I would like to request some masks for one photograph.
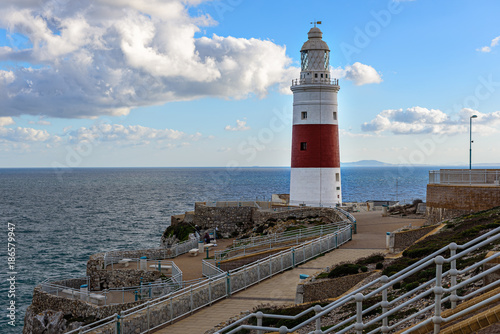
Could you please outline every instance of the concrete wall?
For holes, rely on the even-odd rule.
[[[367,272],[331,279],[322,279],[313,282],[309,281],[303,284],[299,284],[297,287],[296,298],[295,302],[298,304],[302,303],[315,301],[338,297],[346,292],[364,279],[373,274],[373,272]]]
[[[389,240],[389,253],[397,253],[402,251],[408,247],[412,245],[419,239],[424,236],[435,228],[437,226],[429,226],[406,231],[391,233]]]
[[[427,188],[426,211],[429,223],[433,224],[465,214],[493,208],[500,205],[500,186],[462,185],[428,184]]]

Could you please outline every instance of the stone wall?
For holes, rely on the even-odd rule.
[[[390,234],[389,243],[389,253],[395,253],[400,252],[412,245],[419,239],[424,236],[428,233],[432,231],[437,226],[433,225],[432,226],[428,226],[407,231],[396,232]]]
[[[182,221],[184,223],[188,222],[194,225],[198,225],[203,229],[218,228],[218,233],[224,237],[230,237],[250,229],[256,224],[261,224],[271,220],[285,220],[289,218],[298,219],[305,219],[315,217],[323,217],[328,218],[332,222],[343,221],[345,217],[340,216],[338,212],[331,208],[304,207],[281,211],[273,211],[270,209],[264,209],[271,203],[267,202],[217,202],[217,205],[207,206],[205,202],[195,202],[195,211],[187,213]],[[181,223],[182,214],[177,216],[172,216],[172,224],[177,224]],[[260,208],[256,208],[255,204],[259,204]]]
[[[305,207],[300,208],[283,211],[255,211],[252,218],[255,223],[264,223],[270,219],[280,219],[285,220],[289,218],[298,219],[303,219],[319,217],[324,217],[330,219],[331,222],[338,222],[344,220],[344,218],[340,216],[336,210],[331,208]]]
[[[244,207],[213,207],[197,204],[195,207],[195,214],[193,218],[193,224],[200,226],[203,229],[218,228],[218,232],[224,237],[228,237],[247,230],[253,226],[252,219],[253,212],[257,210],[257,208],[248,206]]]
[[[373,274],[373,272],[367,272],[331,279],[322,279],[314,281],[310,281],[297,285],[296,300],[297,304],[321,300],[331,298],[335,298],[343,294],[360,282],[369,276]]]
[[[123,269],[110,271],[106,271],[104,267],[105,264],[104,259],[106,253],[98,253],[90,256],[90,257],[87,263],[87,275],[89,278],[89,288],[92,290],[101,290],[104,288],[109,288],[129,286],[135,286],[139,285],[141,276],[144,277],[144,282],[153,281],[161,276],[158,272],[147,272],[139,270],[125,270]],[[169,258],[174,257],[174,252],[172,248],[167,248],[163,249],[159,248],[154,249],[119,251],[113,251],[112,253],[114,258],[126,258],[137,259],[145,255],[150,260]]]
[[[490,209],[500,205],[500,187],[492,185],[455,185],[433,184],[428,184],[427,189],[426,212],[429,224],[434,224],[465,214]]]
[[[101,291],[105,289],[138,286],[142,283],[146,283],[153,282],[160,278],[162,274],[158,271],[149,271],[133,269],[121,269],[109,271],[101,270],[92,273],[90,284],[91,290],[97,290]]]
[[[71,314],[73,318],[85,318],[102,319],[138,305],[145,302],[141,301],[112,305],[98,306],[91,303],[76,299],[71,299],[50,294],[41,290],[41,286],[37,286],[34,290],[32,303],[30,306],[30,314],[37,315],[47,310],[51,310],[55,312],[61,311],[65,314]],[[32,323],[34,319],[25,319],[25,323]]]

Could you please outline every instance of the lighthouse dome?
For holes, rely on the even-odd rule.
[[[315,27],[312,27],[308,33],[308,41],[306,41],[303,45],[301,49],[301,51],[312,50],[325,50],[329,51],[329,48],[327,44],[322,39],[322,32],[319,28]]]

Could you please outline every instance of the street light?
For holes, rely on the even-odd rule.
[[[472,120],[473,118],[477,118],[477,115],[474,115],[470,116],[470,143],[469,166],[469,170],[471,170],[471,166],[472,152]]]

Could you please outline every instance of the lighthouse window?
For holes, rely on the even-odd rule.
[[[301,54],[301,70],[306,70],[308,66],[308,51],[302,51]]]
[[[333,120],[337,120],[337,112],[333,112]]]
[[[307,142],[301,142],[300,145],[300,150],[303,151],[307,150]]]
[[[323,74],[321,74],[321,78],[323,78]]]
[[[318,78],[318,74],[316,72],[315,74],[315,78]]]
[[[328,78],[328,74],[325,74],[325,77]]]
[[[301,119],[303,120],[307,119],[307,112],[301,112]]]
[[[329,63],[329,51],[325,51],[324,56],[324,68],[325,70],[328,69]]]
[[[338,173],[336,173],[336,181],[339,182],[340,182],[340,174]],[[340,190],[340,189],[341,188],[337,189]]]

